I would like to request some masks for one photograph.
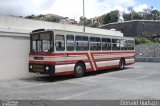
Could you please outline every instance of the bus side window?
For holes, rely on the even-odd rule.
[[[90,50],[92,51],[101,50],[101,39],[97,37],[90,37]]]
[[[89,49],[89,44],[88,37],[82,37],[83,50],[86,51],[90,50]]]
[[[75,48],[74,35],[67,35],[66,38],[67,36],[66,40],[67,38],[67,51],[74,51],[75,49]]]
[[[112,39],[112,50],[120,50],[120,40],[118,39]]]
[[[55,40],[55,44],[57,52],[58,51],[64,51],[65,49],[65,42],[64,35],[56,35]]]
[[[121,50],[127,50],[127,40],[121,39],[120,42],[120,46]]]
[[[101,38],[96,38],[97,50],[101,50]]]
[[[82,36],[76,36],[76,50],[79,51],[86,51],[90,48],[89,47],[88,37]]]
[[[37,41],[32,41],[32,47],[31,52],[36,52],[37,51],[36,44],[37,46]]]
[[[102,50],[111,50],[111,39],[109,38],[102,38]]]
[[[128,40],[128,50],[134,50],[134,43],[135,45],[134,41],[135,40]]]

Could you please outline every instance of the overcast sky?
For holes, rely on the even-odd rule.
[[[66,16],[72,18],[79,19],[80,16],[82,16],[82,6],[83,0],[1,0],[0,3],[0,15],[13,15],[24,16],[34,14],[49,14],[47,13],[56,14],[62,16]],[[117,9],[121,11],[126,11],[127,9],[127,7],[132,6],[134,7],[135,11],[141,11],[145,8],[150,8],[152,5],[155,9],[159,9],[160,5],[159,0],[85,0],[85,3],[86,17],[89,18],[101,15],[110,11],[113,10]]]

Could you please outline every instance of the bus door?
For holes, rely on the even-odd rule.
[[[56,63],[60,65],[56,65],[56,70],[57,72],[61,72],[65,71],[66,67],[65,63],[66,65],[66,59],[65,44],[65,36],[62,34],[56,34],[55,37],[55,47],[57,54],[56,52],[57,56],[55,61],[58,62]]]

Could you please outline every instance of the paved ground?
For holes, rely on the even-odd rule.
[[[110,70],[93,73],[89,73],[86,77],[80,78],[74,78],[71,76],[60,76],[56,77],[56,78],[43,76],[39,77],[34,77],[26,79],[15,80],[9,81],[0,81],[0,99],[29,100],[40,100],[38,99],[45,100],[102,100],[131,99],[160,99],[160,63],[136,63],[136,64],[129,66],[124,70],[122,71],[114,70]]]

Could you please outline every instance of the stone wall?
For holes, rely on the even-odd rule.
[[[136,61],[141,62],[160,62],[160,44],[145,44],[143,45],[137,45],[136,48]]]
[[[106,29],[115,29],[120,31],[125,34],[124,35],[124,36],[131,37],[139,37],[137,36],[152,37],[154,35],[160,35],[160,21],[142,20],[134,20],[132,21],[128,21],[120,23],[117,22],[117,23],[106,24],[106,25],[101,26],[101,28]]]

